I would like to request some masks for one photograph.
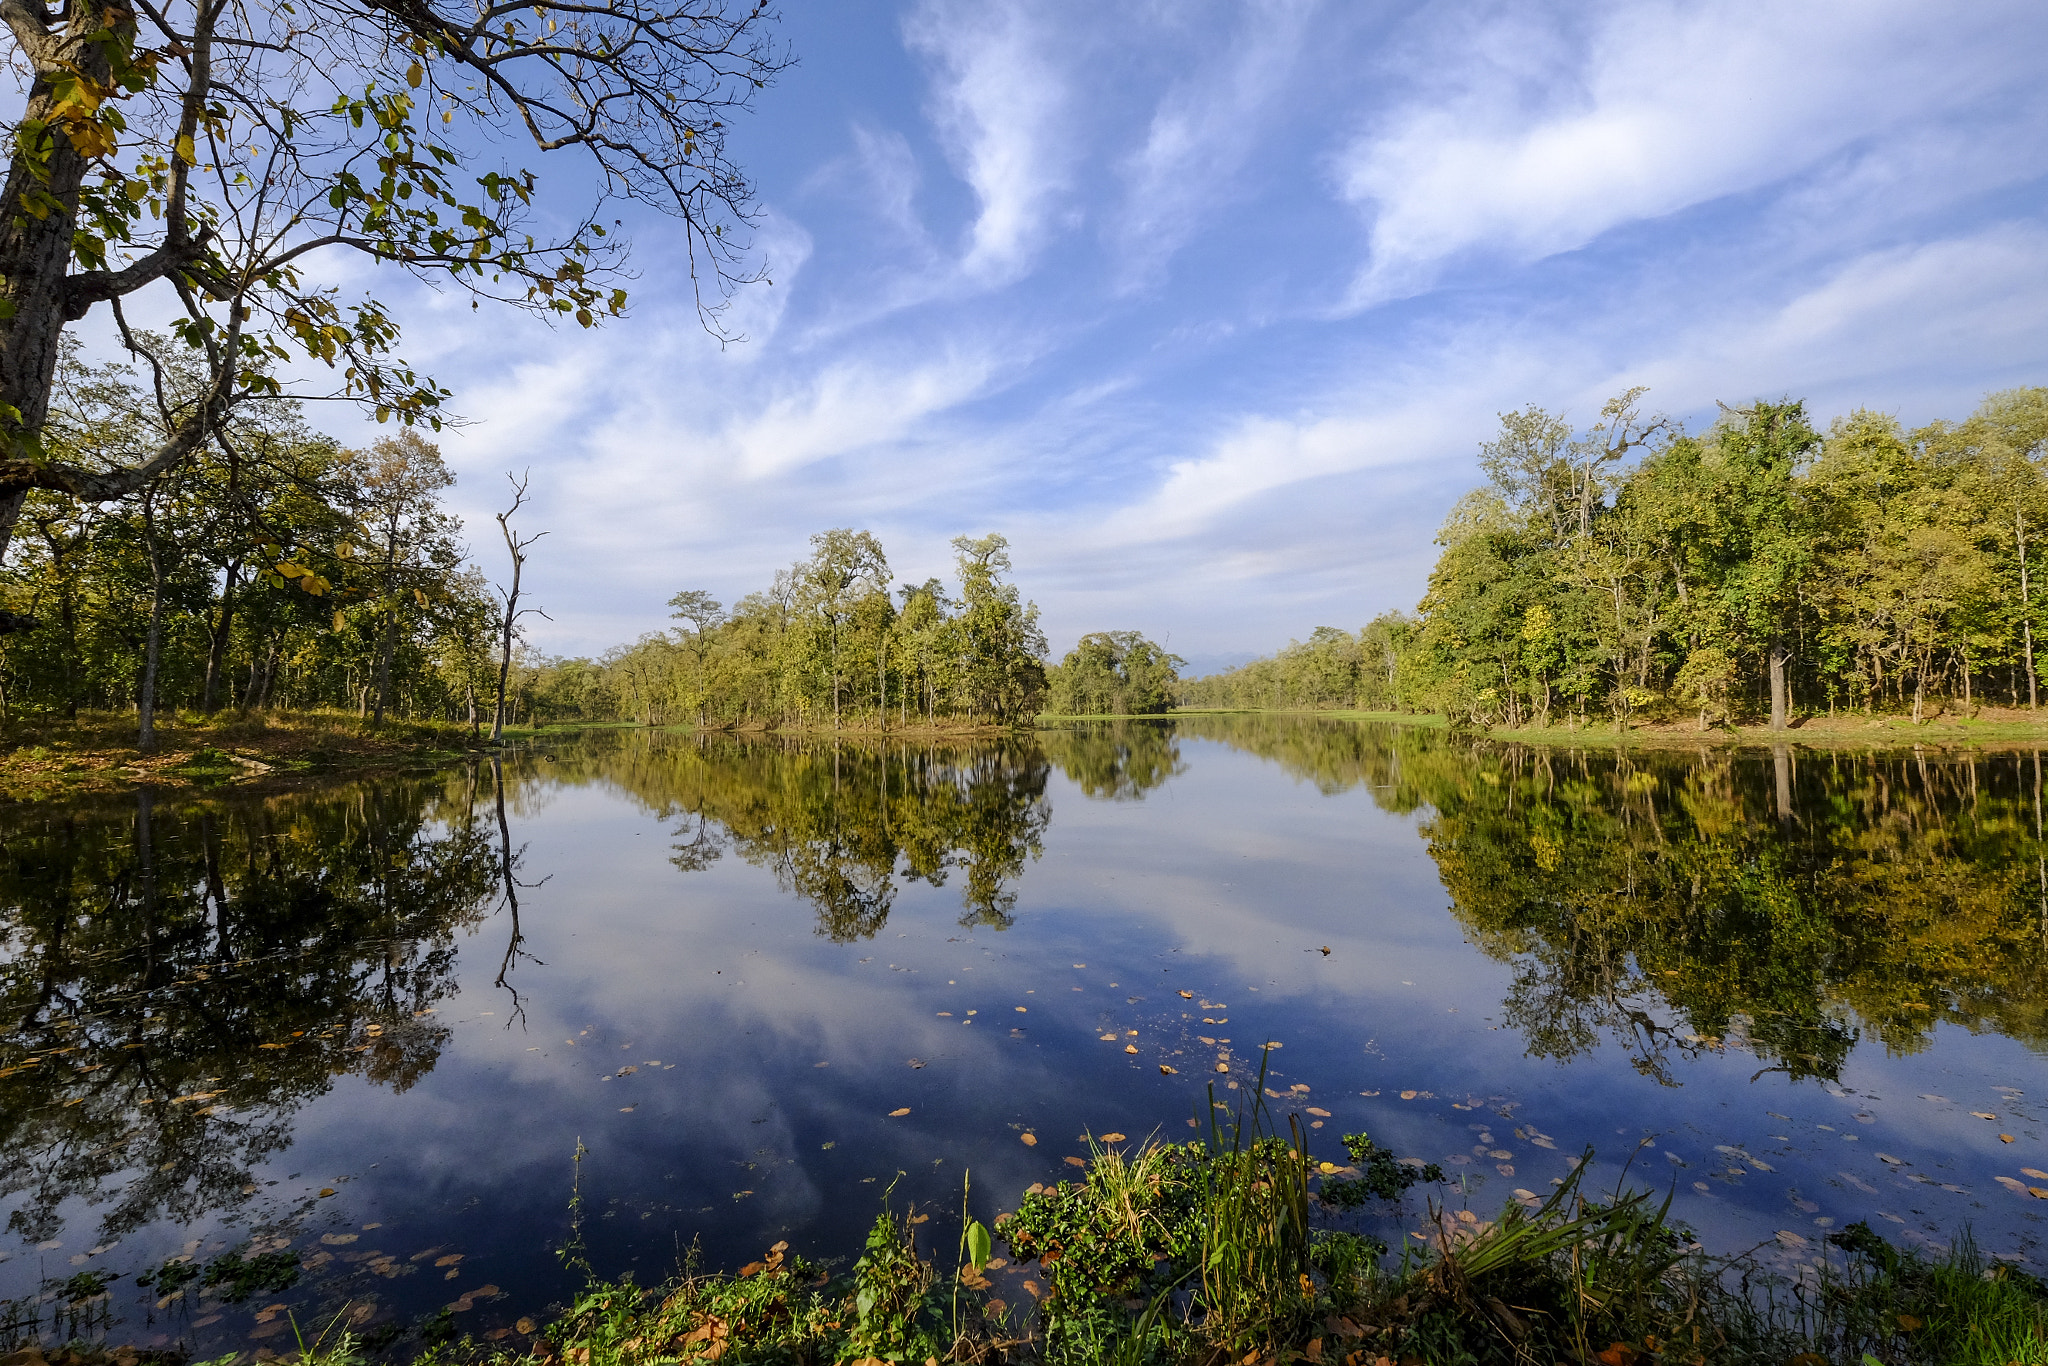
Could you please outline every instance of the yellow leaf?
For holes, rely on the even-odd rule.
[[[1020,1135],[1020,1141],[1027,1146],[1035,1146],[1038,1141],[1034,1134],[1027,1132]]]
[[[912,1112],[909,1107],[904,1107],[890,1112],[889,1117],[902,1117]]]
[[[1126,1141],[1126,1135],[1118,1132],[1112,1132],[1101,1135],[1102,1141],[1114,1143]]]
[[[422,83],[424,73],[421,65],[416,61],[409,66],[406,75],[408,85],[413,88],[418,88]]]
[[[189,134],[182,134],[176,139],[175,148],[175,156],[186,165],[197,165],[196,149],[193,137]]]

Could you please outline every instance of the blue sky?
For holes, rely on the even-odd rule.
[[[636,223],[633,316],[598,333],[554,332],[426,294],[404,296],[409,354],[451,385],[473,425],[445,439],[480,562],[492,569],[503,471],[532,467],[542,541],[532,565],[542,649],[591,653],[667,624],[665,599],[685,586],[731,601],[801,554],[810,532],[843,525],[876,531],[900,580],[949,572],[951,536],[1001,530],[1058,653],[1086,630],[1139,628],[1204,666],[1417,601],[1444,510],[1476,477],[1475,451],[1503,410],[1534,402],[1585,419],[1615,390],[1647,383],[1651,404],[1699,427],[1720,400],[1802,395],[1822,420],[1867,405],[1916,421],[1966,414],[1988,390],[2048,382],[2048,15],[2039,3],[1688,3],[1458,4],[789,0],[781,28],[801,60],[737,127],[733,146],[761,187],[760,249],[773,277],[735,306],[747,342],[722,350],[699,328],[662,222]]]

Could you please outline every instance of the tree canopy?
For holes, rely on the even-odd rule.
[[[1691,718],[1701,729],[1749,716],[1786,726],[1795,712],[1896,709],[1921,720],[1933,705],[1969,712],[1992,700],[2033,709],[2040,699],[2034,628],[2039,530],[2048,518],[2048,388],[1993,393],[1969,418],[1910,429],[1886,414],[1861,409],[1816,429],[1801,402],[1787,398],[1728,409],[1702,434],[1638,415],[1639,390],[1617,397],[1584,435],[1540,408],[1502,415],[1499,435],[1480,450],[1489,483],[1460,499],[1437,536],[1441,551],[1417,616],[1385,615],[1354,637],[1330,627],[1273,658],[1182,687],[1183,699],[1197,704],[1438,710],[1470,724],[1534,726],[1602,713],[1625,725],[1646,714]]]
[[[25,90],[0,211],[0,554],[4,556],[27,491],[40,489],[91,502],[126,497],[227,434],[234,409],[284,392],[288,372],[330,377],[294,393],[364,406],[380,420],[439,425],[448,392],[400,358],[398,321],[374,296],[344,297],[328,262],[349,254],[491,302],[589,326],[624,309],[624,204],[669,215],[668,258],[684,262],[714,332],[731,289],[761,276],[746,247],[753,190],[728,152],[729,122],[790,60],[772,38],[766,0],[542,0],[518,5],[302,0],[290,5],[229,4],[226,0],[74,0],[53,11],[38,0],[1,3]],[[54,377],[67,329],[104,303],[129,354],[151,371],[160,430],[113,461],[77,462],[44,440]],[[172,323],[156,344],[131,329],[130,311],[142,303]],[[552,180],[510,158],[574,153]],[[170,385],[164,371],[184,367],[191,382]]]

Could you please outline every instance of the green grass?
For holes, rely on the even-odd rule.
[[[1595,718],[1580,726],[1563,716],[1549,727],[1467,727],[1467,733],[1501,741],[1542,746],[1578,747],[1587,745],[1684,748],[1793,744],[1817,748],[1893,748],[1904,745],[2048,744],[2048,710],[2038,722],[2002,715],[1998,717],[1942,715],[1915,725],[1908,716],[1851,714],[1800,716],[1785,731],[1774,731],[1764,724],[1720,725],[1701,732],[1688,716],[1647,716],[1623,730],[1606,718]],[[1089,720],[1156,720],[1200,716],[1254,715],[1381,723],[1440,730],[1450,728],[1443,714],[1302,708],[1190,708],[1148,717],[1038,717],[1040,724]]]
[[[1194,1143],[1096,1144],[1076,1180],[1029,1188],[993,1231],[1008,1257],[994,1257],[988,1233],[968,1218],[951,1254],[917,1244],[925,1216],[882,1208],[857,1258],[837,1271],[803,1260],[782,1244],[734,1274],[707,1274],[691,1262],[668,1284],[642,1289],[629,1280],[595,1284],[515,1351],[463,1341],[428,1347],[416,1366],[668,1366],[672,1363],[1034,1362],[1044,1366],[1220,1366],[1224,1363],[1454,1363],[1458,1366],[1567,1362],[1604,1366],[1980,1366],[2048,1363],[2048,1285],[1979,1256],[1966,1233],[1939,1259],[1892,1247],[1860,1223],[1782,1261],[1707,1257],[1652,1190],[1620,1186],[1603,1197],[1582,1189],[1583,1164],[1544,1198],[1525,1192],[1490,1218],[1454,1204],[1440,1171],[1397,1159],[1361,1134],[1345,1136],[1346,1164],[1315,1158],[1297,1120],[1277,1133],[1260,1107],[1220,1124],[1212,1101],[1210,1130]],[[1395,1214],[1406,1200],[1402,1227],[1421,1226],[1396,1255],[1355,1228],[1361,1206]],[[298,1366],[353,1366],[347,1360],[312,1356]]]

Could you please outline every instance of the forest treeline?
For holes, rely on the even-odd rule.
[[[1014,724],[1035,715],[1045,695],[1045,644],[1035,604],[1025,602],[1012,582],[1008,542],[1000,535],[954,538],[956,586],[935,578],[893,589],[886,553],[873,533],[837,528],[811,537],[811,553],[727,609],[704,590],[685,590],[670,600],[680,627],[647,635],[596,660],[557,661],[538,683],[537,703],[543,715],[717,728],[901,728],[913,725]]]
[[[436,446],[412,429],[355,450],[311,430],[298,402],[280,399],[244,403],[209,446],[123,500],[92,503],[42,489],[28,493],[0,574],[0,605],[35,624],[0,638],[0,704],[10,711],[73,716],[81,710],[344,708],[369,716],[464,717],[490,707],[497,682],[493,646],[502,611],[442,499],[454,481]],[[83,467],[114,468],[163,439],[160,419],[131,367],[87,364],[73,348],[66,353],[43,442],[53,456]],[[195,385],[170,362],[156,383]]]
[[[1700,727],[1753,718],[1783,725],[1796,713],[1900,711],[1920,720],[1936,705],[1969,713],[1989,702],[2032,708],[2041,700],[2036,651],[2040,530],[2048,521],[2048,388],[1993,393],[1969,418],[1910,429],[1886,414],[1860,410],[1816,430],[1801,401],[1761,402],[1731,410],[1697,436],[1641,409],[1641,388],[1616,397],[1585,432],[1537,407],[1502,415],[1500,432],[1480,450],[1488,483],[1458,501],[1437,539],[1442,550],[1416,614],[1387,613],[1355,633],[1325,627],[1272,657],[1180,686],[1183,705],[1435,711],[1474,725],[1545,726],[1563,717],[1690,718]]]
[[[670,602],[679,625],[593,659],[545,658],[505,632],[506,599],[476,566],[444,499],[455,480],[434,444],[412,429],[355,450],[311,430],[297,401],[282,399],[241,405],[213,443],[124,499],[93,503],[38,489],[29,494],[0,572],[0,608],[34,624],[0,637],[0,712],[76,717],[81,710],[138,712],[146,747],[157,711],[347,709],[375,722],[387,716],[477,722],[494,711],[504,653],[507,720],[674,723],[714,728],[1016,724],[1037,714],[1049,677],[1036,606],[1020,599],[1004,537],[956,538],[956,580],[892,586],[886,553],[872,533],[843,529],[818,533],[807,556],[728,609],[701,590],[680,593]],[[45,445],[72,465],[114,469],[163,439],[162,423],[131,366],[87,364],[72,347],[60,368]],[[1145,642],[1118,635],[1108,651],[1116,666],[1138,671],[1131,705],[1159,709],[1171,702],[1172,663]],[[167,365],[170,387],[198,382]]]

